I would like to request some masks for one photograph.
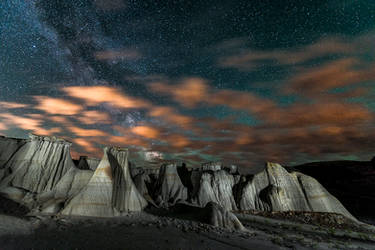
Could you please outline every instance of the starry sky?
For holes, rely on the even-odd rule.
[[[375,2],[366,0],[244,1],[137,1],[113,0],[1,0],[0,5],[0,135],[27,138],[28,133],[61,137],[73,142],[72,156],[87,155],[101,158],[103,145],[115,145],[129,148],[137,164],[151,164],[171,160],[183,161],[192,166],[215,160],[236,164],[251,171],[261,168],[266,160],[288,165],[321,160],[368,160],[375,154]]]

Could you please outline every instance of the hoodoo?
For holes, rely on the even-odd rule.
[[[121,149],[112,147],[108,148],[104,148],[104,155],[93,175],[87,184],[76,196],[71,199],[62,211],[62,214],[107,217],[116,216],[132,211],[141,211],[147,204],[147,202],[139,192],[132,181],[128,164],[128,151]]]
[[[159,177],[156,186],[156,203],[161,206],[167,207],[174,204],[179,201],[186,201],[188,197],[188,190],[183,184],[178,174],[176,164],[166,164],[161,166],[159,173]]]
[[[230,174],[226,171],[216,166],[219,165],[213,165],[214,167],[203,166],[203,171],[200,178],[199,188],[195,196],[194,201],[200,206],[204,207],[208,202],[212,201],[217,203],[227,210],[238,210],[233,195],[232,189],[235,184],[235,180],[234,176]]]
[[[313,178],[297,172],[288,173],[283,167],[276,163],[271,163],[267,162],[265,170],[255,175],[251,181],[250,179],[243,189],[239,204],[241,210],[281,211],[303,211],[326,212],[340,213],[350,218],[355,219],[343,206],[337,199],[330,194]]]
[[[2,167],[3,171],[2,178],[0,182],[0,187],[2,190],[7,187],[19,188],[28,192],[38,193],[52,189],[58,182],[74,165],[70,155],[70,149],[71,143],[67,141],[53,137],[35,136],[37,135],[29,134],[29,140],[15,142],[10,144],[15,151],[13,155],[6,161]]]

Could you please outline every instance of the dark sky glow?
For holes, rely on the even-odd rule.
[[[135,158],[140,159],[154,156],[185,161],[191,164],[213,160],[221,160],[254,169],[262,166],[264,161],[275,161],[287,165],[317,160],[344,159],[368,159],[374,154],[375,128],[374,124],[375,106],[375,2],[365,0],[285,1],[165,1],[85,0],[2,0],[0,4],[0,134],[15,137],[26,137],[28,132],[63,137],[73,142],[74,155],[83,154],[100,157],[102,145],[114,145],[130,147]]]

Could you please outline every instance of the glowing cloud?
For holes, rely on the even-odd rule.
[[[43,96],[35,96],[34,99],[38,101],[38,105],[33,108],[38,109],[50,114],[69,115],[75,115],[79,113],[82,109],[81,105],[75,104],[69,101],[63,100],[65,99],[54,98]]]
[[[115,88],[106,86],[76,86],[72,87],[68,87],[61,89],[65,92],[71,97],[84,100],[88,106],[94,106],[103,103],[107,103],[119,108],[145,108],[150,106],[149,102],[139,99],[128,96],[122,93],[120,89]]]

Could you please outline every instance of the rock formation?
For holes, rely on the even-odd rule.
[[[85,156],[80,156],[77,166],[79,169],[86,170],[90,169],[90,167],[87,161],[87,158],[89,157]]]
[[[62,211],[62,214],[91,216],[106,217],[117,216],[132,211],[141,211],[147,204],[147,202],[139,192],[135,186],[131,178],[128,163],[128,152],[129,151],[111,147],[112,148],[105,148],[103,157],[90,180],[87,184],[76,196],[71,199]]]
[[[156,188],[155,199],[156,203],[160,206],[167,207],[174,204],[179,201],[186,201],[188,197],[188,192],[187,188],[183,185],[181,180],[178,174],[176,164],[163,164],[160,169],[158,180],[156,184]]]
[[[218,171],[222,169],[222,163],[220,162],[210,162],[202,164],[201,170],[203,171],[207,171],[209,170],[214,171]]]
[[[227,210],[238,210],[233,195],[232,189],[235,184],[234,176],[230,174],[224,170],[219,170],[214,172],[210,171],[203,171],[200,178],[199,188],[193,200],[196,203],[200,206],[204,207],[208,202],[212,201],[217,203],[223,207]]]
[[[91,178],[94,172],[91,170],[83,170],[76,168],[71,168],[60,180],[57,184],[52,190],[44,192],[36,196],[36,203],[37,205],[32,212],[53,213],[58,213],[63,207],[66,201],[70,199],[79,193],[87,184]]]
[[[2,177],[0,181],[0,188],[3,192],[6,187],[10,187],[17,188],[30,193],[39,193],[45,191],[51,190],[58,182],[71,168],[75,167],[70,155],[70,149],[71,143],[62,139],[58,139],[53,137],[46,137],[29,134],[30,139],[23,141],[16,141],[9,144],[13,146],[13,149],[18,148],[2,166]]]
[[[209,224],[219,227],[226,228],[232,230],[246,230],[245,228],[236,216],[231,212],[225,209],[221,206],[216,203],[212,202],[208,202],[204,209],[205,209],[208,214]]]
[[[274,163],[267,163],[265,170],[257,174],[247,183],[242,191],[242,196],[240,199],[239,206],[241,210],[281,211],[303,211],[326,212],[331,212],[340,213],[348,217],[353,218],[351,214],[346,210],[336,198],[331,195],[313,178],[297,172],[289,173],[282,167],[278,164]]]

